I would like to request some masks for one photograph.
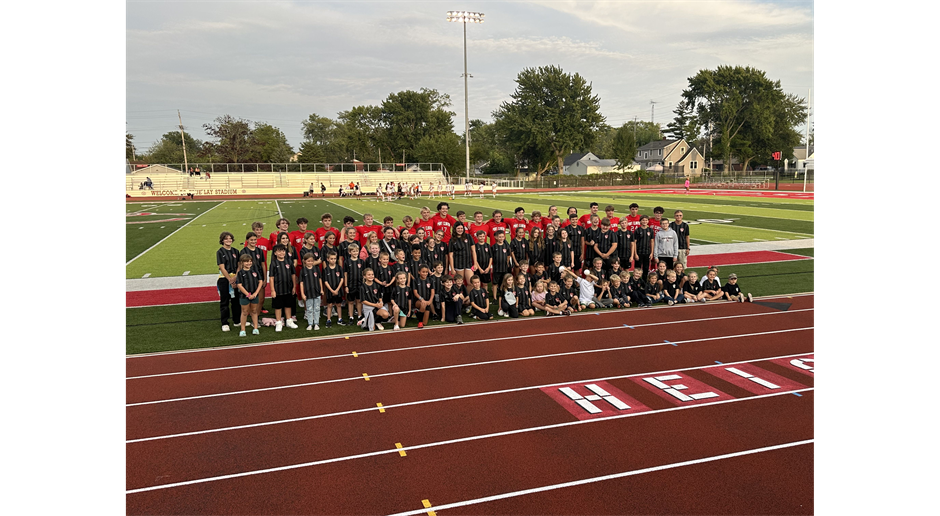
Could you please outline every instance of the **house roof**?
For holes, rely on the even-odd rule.
[[[590,151],[585,153],[572,153],[566,156],[563,161],[563,166],[570,166],[575,163],[581,160],[586,156],[590,155],[595,157]]]
[[[645,150],[650,150],[661,149],[679,141],[680,140],[672,140],[667,139],[663,140],[655,141],[649,143],[642,146],[637,149],[638,151]]]

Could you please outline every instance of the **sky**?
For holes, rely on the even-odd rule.
[[[699,70],[738,65],[762,69],[771,80],[779,80],[784,91],[806,98],[814,86],[814,5],[812,1],[611,1],[605,2],[553,1],[486,2],[310,1],[276,2],[240,1],[163,2],[126,1],[126,131],[135,135],[135,147],[144,152],[165,133],[178,129],[178,109],[185,129],[198,139],[209,140],[201,126],[224,114],[280,127],[295,151],[303,141],[302,123],[311,113],[335,119],[338,113],[360,105],[378,105],[393,92],[431,88],[451,96],[455,133],[464,133],[463,26],[445,21],[448,9],[484,12],[485,23],[467,25],[470,119],[492,120],[492,113],[514,93],[516,77],[523,69],[554,65],[590,81],[608,125],[617,127],[630,120],[652,120],[665,126],[672,119],[683,89]]]

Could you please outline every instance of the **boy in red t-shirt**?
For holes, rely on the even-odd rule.
[[[337,228],[332,227],[332,215],[329,213],[324,213],[321,218],[322,227],[317,229],[314,233],[315,234],[318,246],[322,249],[327,233],[333,233],[336,237],[335,241],[338,242],[342,239],[340,232]]]
[[[431,218],[431,221],[433,225],[433,230],[435,233],[439,230],[443,230],[443,242],[448,243],[452,234],[452,228],[457,223],[456,219],[448,214],[449,208],[449,204],[445,202],[442,202],[437,205],[438,214]]]

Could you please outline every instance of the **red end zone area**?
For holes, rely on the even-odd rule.
[[[470,326],[472,333],[445,327],[218,349],[127,357],[126,504],[128,514],[813,514],[814,303],[812,294],[739,303],[722,302],[638,310],[594,312],[568,317],[517,319]]]

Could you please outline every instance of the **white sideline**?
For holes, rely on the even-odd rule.
[[[172,236],[177,232],[186,227],[200,217],[205,214],[219,206],[220,206],[227,201],[221,201],[213,207],[198,215],[185,224],[181,226],[176,230],[171,233],[149,248],[145,250],[127,262],[126,261],[125,267],[131,263],[141,256],[142,256]],[[151,278],[147,278],[148,280]]]

